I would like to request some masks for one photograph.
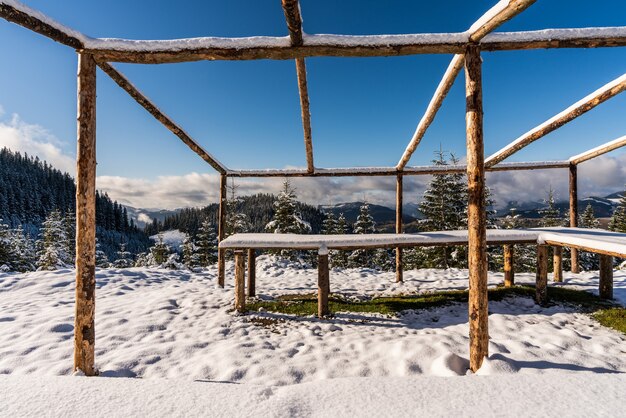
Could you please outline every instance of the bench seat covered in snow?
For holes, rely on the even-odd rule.
[[[265,233],[235,234],[223,240],[219,245],[220,250],[235,250],[235,306],[238,311],[245,311],[244,256],[243,250],[248,250],[248,296],[255,296],[255,269],[254,265],[255,249],[286,249],[317,250],[319,254],[318,273],[318,308],[320,317],[328,313],[328,295],[330,291],[328,259],[328,251],[333,249],[348,250],[364,248],[383,248],[433,246],[447,246],[468,245],[468,230],[441,231],[407,234],[366,234],[320,235],[281,234]],[[537,273],[537,302],[547,303],[548,247],[569,247],[600,254],[600,297],[612,298],[612,283],[613,257],[626,257],[626,234],[597,229],[555,227],[508,230],[487,229],[487,245],[538,244]],[[555,271],[561,269],[561,257],[559,249],[558,263],[555,249]]]

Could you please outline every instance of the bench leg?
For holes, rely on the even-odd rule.
[[[544,305],[548,302],[547,286],[548,264],[548,246],[544,245],[537,245],[537,260],[536,283],[536,294],[535,301],[540,305]]]
[[[248,297],[254,297],[256,293],[255,287],[256,275],[256,249],[248,249],[248,274],[247,293]]]
[[[604,255],[600,254],[600,269],[599,296],[604,299],[613,299],[613,257],[608,255]]]
[[[326,316],[329,314],[328,299],[330,291],[329,273],[328,254],[318,254],[318,317],[321,318]]]
[[[396,270],[395,268],[396,276],[396,282],[403,282],[403,271],[402,256],[403,256],[402,252],[402,248],[398,247],[396,249]]]
[[[510,287],[514,286],[514,246],[509,244],[503,246],[504,260],[504,287]]]
[[[238,249],[235,253],[235,310],[240,313],[245,312],[245,259],[244,252]]]
[[[553,282],[563,282],[562,255],[563,251],[562,247],[553,247]]]

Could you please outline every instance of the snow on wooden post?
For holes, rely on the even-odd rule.
[[[226,216],[226,195],[227,175],[220,175],[220,195],[218,219],[218,242],[221,242],[225,238]],[[218,251],[218,284],[220,287],[224,287],[225,281],[225,250],[220,248]]]
[[[578,227],[578,208],[577,185],[578,185],[577,178],[577,165],[572,163],[569,167],[569,205],[570,227]],[[571,273],[579,273],[580,271],[578,253],[578,249],[574,248],[571,248]]]
[[[545,305],[548,300],[547,287],[548,265],[548,245],[537,245],[537,259],[536,282],[536,302],[541,305]]]
[[[403,177],[400,173],[397,175],[396,190],[396,233],[399,234],[403,233],[403,207]],[[396,247],[396,282],[403,282],[402,247]]]
[[[329,262],[328,251],[324,245],[318,252],[318,317],[322,318],[326,316],[330,313],[329,311],[328,300],[330,291],[329,270]]]
[[[247,293],[249,297],[254,297],[256,293],[255,289],[256,273],[256,249],[248,249],[248,285],[247,287],[248,291]]]
[[[511,243],[503,246],[504,260],[504,287],[512,287],[514,284],[514,247]]]
[[[557,247],[553,247],[553,281],[559,283],[563,281],[563,275],[562,260],[563,248],[559,246]]]
[[[94,364],[95,360],[95,292],[96,288],[95,269],[96,229],[95,221],[96,191],[96,62],[91,54],[78,53],[77,140],[76,212],[76,294],[74,340],[74,371],[81,371],[89,377],[97,374]]]
[[[245,258],[243,250],[237,250],[234,252],[235,260],[235,310],[240,313],[245,312]]]
[[[489,340],[488,327],[487,259],[486,232],[486,218],[484,192],[485,188],[485,179],[484,156],[481,63],[480,48],[476,45],[468,45],[465,54],[466,99],[467,174],[468,186],[468,256],[469,278],[469,325],[470,347],[470,369],[475,372],[479,369],[484,359],[488,354],[488,344]]]
[[[599,296],[604,299],[613,299],[613,257],[609,255],[600,254],[600,269]]]

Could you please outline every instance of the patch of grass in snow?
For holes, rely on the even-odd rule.
[[[358,301],[348,300],[338,295],[332,295],[329,299],[329,307],[332,312],[344,312],[394,314],[408,310],[420,310],[443,306],[455,303],[467,303],[469,295],[468,290],[454,290],[388,297],[378,297],[367,300]],[[247,305],[249,311],[267,311],[300,316],[317,315],[317,296],[313,294],[305,294],[303,295],[285,295],[271,301],[255,301]],[[583,312],[592,312],[615,305],[588,292],[560,287],[549,287],[548,292],[551,303],[563,303],[578,306]],[[517,286],[509,288],[499,287],[489,289],[489,301],[500,301],[507,297],[513,296],[535,298],[535,287],[527,286]]]
[[[593,313],[592,317],[596,320],[602,325],[619,331],[626,334],[626,308],[612,308],[610,309],[603,309]]]

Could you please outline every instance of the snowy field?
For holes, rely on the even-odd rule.
[[[217,287],[215,268],[202,273],[139,268],[97,270],[96,363],[103,377],[142,377],[156,382],[163,378],[187,381],[246,383],[251,392],[246,397],[264,396],[264,390],[294,393],[305,390],[276,388],[305,382],[319,388],[342,387],[341,381],[328,386],[325,379],[368,377],[357,382],[385,382],[386,387],[420,385],[413,378],[465,375],[468,365],[467,304],[460,304],[391,316],[372,314],[338,313],[334,319],[321,321],[312,317],[294,319],[283,315],[266,313],[237,316],[233,314],[232,263],[228,263],[226,289]],[[601,326],[586,315],[560,305],[541,308],[528,298],[518,297],[490,303],[490,356],[477,374],[486,375],[569,374],[568,382],[580,375],[626,373],[626,336]],[[0,274],[0,375],[33,375],[20,380],[2,377],[0,387],[7,395],[38,376],[71,375],[73,342],[74,270],[18,274]],[[333,292],[350,296],[403,294],[444,289],[466,289],[468,272],[462,270],[425,270],[405,272],[405,283],[395,284],[394,273],[382,273],[367,269],[348,269],[343,271],[331,270],[331,287]],[[310,293],[316,289],[317,273],[316,269],[298,269],[263,255],[257,259],[257,293],[261,298],[286,294]],[[575,275],[565,273],[565,285],[597,291],[597,271]],[[626,272],[615,271],[615,297],[626,304]],[[263,326],[251,319],[262,316],[279,319],[274,325]],[[534,274],[517,274],[516,283],[534,283]],[[502,282],[502,274],[490,274],[490,285]],[[226,397],[233,385],[221,385]],[[59,378],[44,378],[43,382],[57,382]],[[454,378],[458,382],[475,377]]]

